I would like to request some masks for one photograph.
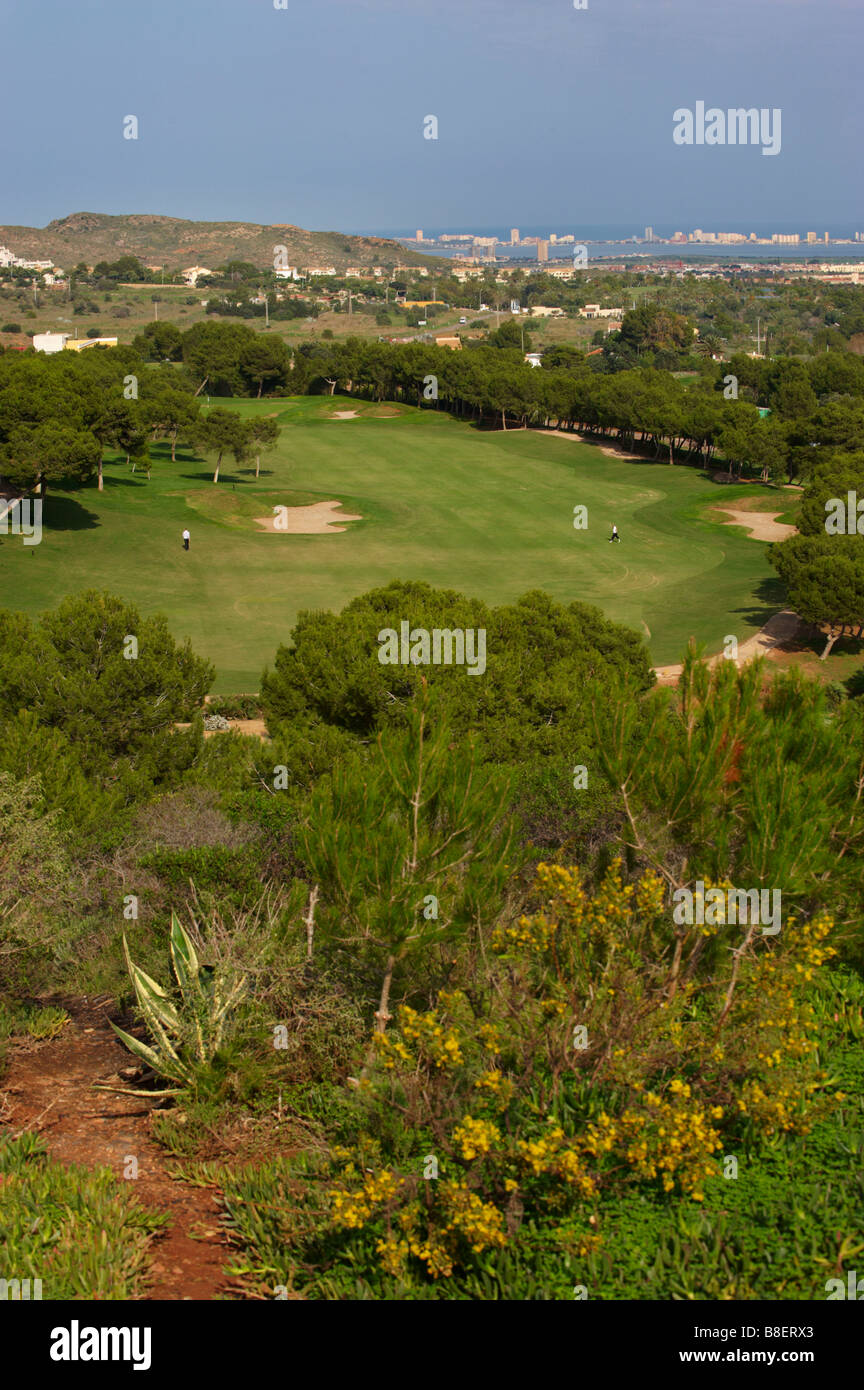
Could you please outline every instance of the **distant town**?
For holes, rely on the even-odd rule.
[[[395,238],[406,245],[434,248],[446,254],[456,251],[470,252],[471,258],[496,259],[499,248],[535,247],[537,261],[549,260],[550,251],[563,246],[590,245],[666,245],[678,248],[690,245],[714,245],[782,247],[832,245],[861,245],[864,241],[864,234],[857,230],[852,237],[832,238],[828,232],[783,233],[777,232],[761,237],[755,232],[693,230],[688,233],[678,231],[666,238],[656,234],[652,226],[645,226],[643,237],[595,239],[573,233],[559,234],[551,231],[546,237],[522,236],[518,227],[511,228],[508,238],[478,235],[471,232],[440,233],[436,236],[426,236],[421,228],[417,230],[413,238],[403,237]]]

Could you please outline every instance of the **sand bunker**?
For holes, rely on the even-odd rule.
[[[797,640],[801,631],[806,625],[792,609],[786,609],[772,616],[759,632],[739,644],[736,664],[738,668],[756,657],[764,657],[770,660],[775,653],[779,655],[788,645]],[[653,668],[659,685],[676,685],[683,669],[682,664],[676,664]],[[722,652],[707,659],[707,665],[712,668],[727,659]]]
[[[329,419],[343,420],[357,417],[359,413],[355,410],[344,410],[340,411],[337,411],[328,416]]]
[[[713,510],[721,511],[727,519],[724,524],[744,526],[749,532],[752,538],[768,542],[782,541],[797,533],[797,528],[792,525],[777,522],[775,518],[782,514],[778,512],[768,512],[737,510],[727,507],[718,507]]]
[[[278,535],[295,534],[318,534],[344,531],[347,527],[335,523],[363,519],[358,515],[340,511],[342,504],[338,501],[327,501],[299,507],[287,507],[279,508],[267,517],[253,518],[262,530]]]
[[[535,433],[557,436],[573,440],[582,444],[589,444],[599,448],[604,455],[624,461],[646,461],[646,456],[627,453],[614,446],[608,445],[600,445],[597,439],[576,432],[557,429],[536,429]]]

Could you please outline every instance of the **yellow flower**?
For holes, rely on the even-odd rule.
[[[462,1157],[468,1161],[485,1156],[501,1140],[500,1131],[490,1122],[467,1115],[453,1131],[453,1140],[461,1146]]]

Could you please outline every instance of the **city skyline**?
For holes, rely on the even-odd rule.
[[[760,244],[800,242],[804,244],[841,243],[860,243],[864,237],[864,232],[856,230],[846,234],[833,235],[829,230],[798,232],[774,231],[760,234],[755,231],[693,229],[689,231],[678,230],[670,235],[657,232],[653,226],[645,226],[643,236],[632,233],[624,239],[646,243],[723,242],[736,243],[756,242]],[[569,244],[576,240],[577,233],[548,231],[543,236],[529,232],[520,236],[514,227],[508,236],[487,235],[485,231],[445,231],[441,229],[428,236],[419,229],[411,237],[397,231],[387,233],[398,240],[420,244],[472,242],[475,246],[508,245],[524,245],[546,242],[551,245]],[[578,235],[589,235],[584,231]]]

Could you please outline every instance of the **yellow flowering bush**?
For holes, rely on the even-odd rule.
[[[376,1208],[391,1206],[404,1184],[404,1180],[384,1168],[380,1173],[367,1176],[359,1190],[338,1188],[334,1191],[332,1200],[333,1220],[336,1227],[355,1228],[363,1226]]]
[[[463,1060],[458,1036],[453,1028],[444,1027],[437,1010],[420,1013],[404,1004],[398,1011],[399,1029],[397,1034],[375,1033],[373,1042],[381,1057],[382,1065],[390,1071],[401,1063],[431,1063],[437,1068],[447,1068],[460,1064]]]
[[[766,1133],[805,1128],[828,1082],[818,1065],[816,1030],[804,992],[833,953],[829,917],[787,921],[777,938],[740,930],[732,943],[674,923],[665,881],[651,870],[626,883],[622,860],[615,860],[592,892],[579,869],[540,864],[534,885],[538,909],[497,926],[481,979],[471,959],[460,963],[466,987],[440,991],[431,1009],[398,1008],[394,1027],[375,1037],[375,1056],[359,1103],[397,1111],[413,1143],[410,1157],[385,1165],[348,1163],[333,1198],[333,1225],[344,1230],[370,1229],[382,1268],[403,1278],[416,1268],[432,1279],[446,1277],[479,1253],[504,1246],[528,1212],[577,1223],[579,1251],[595,1250],[603,1240],[596,1218],[603,1192],[627,1182],[655,1184],[663,1192],[703,1201],[706,1183],[720,1174],[723,1150],[750,1125]]]

